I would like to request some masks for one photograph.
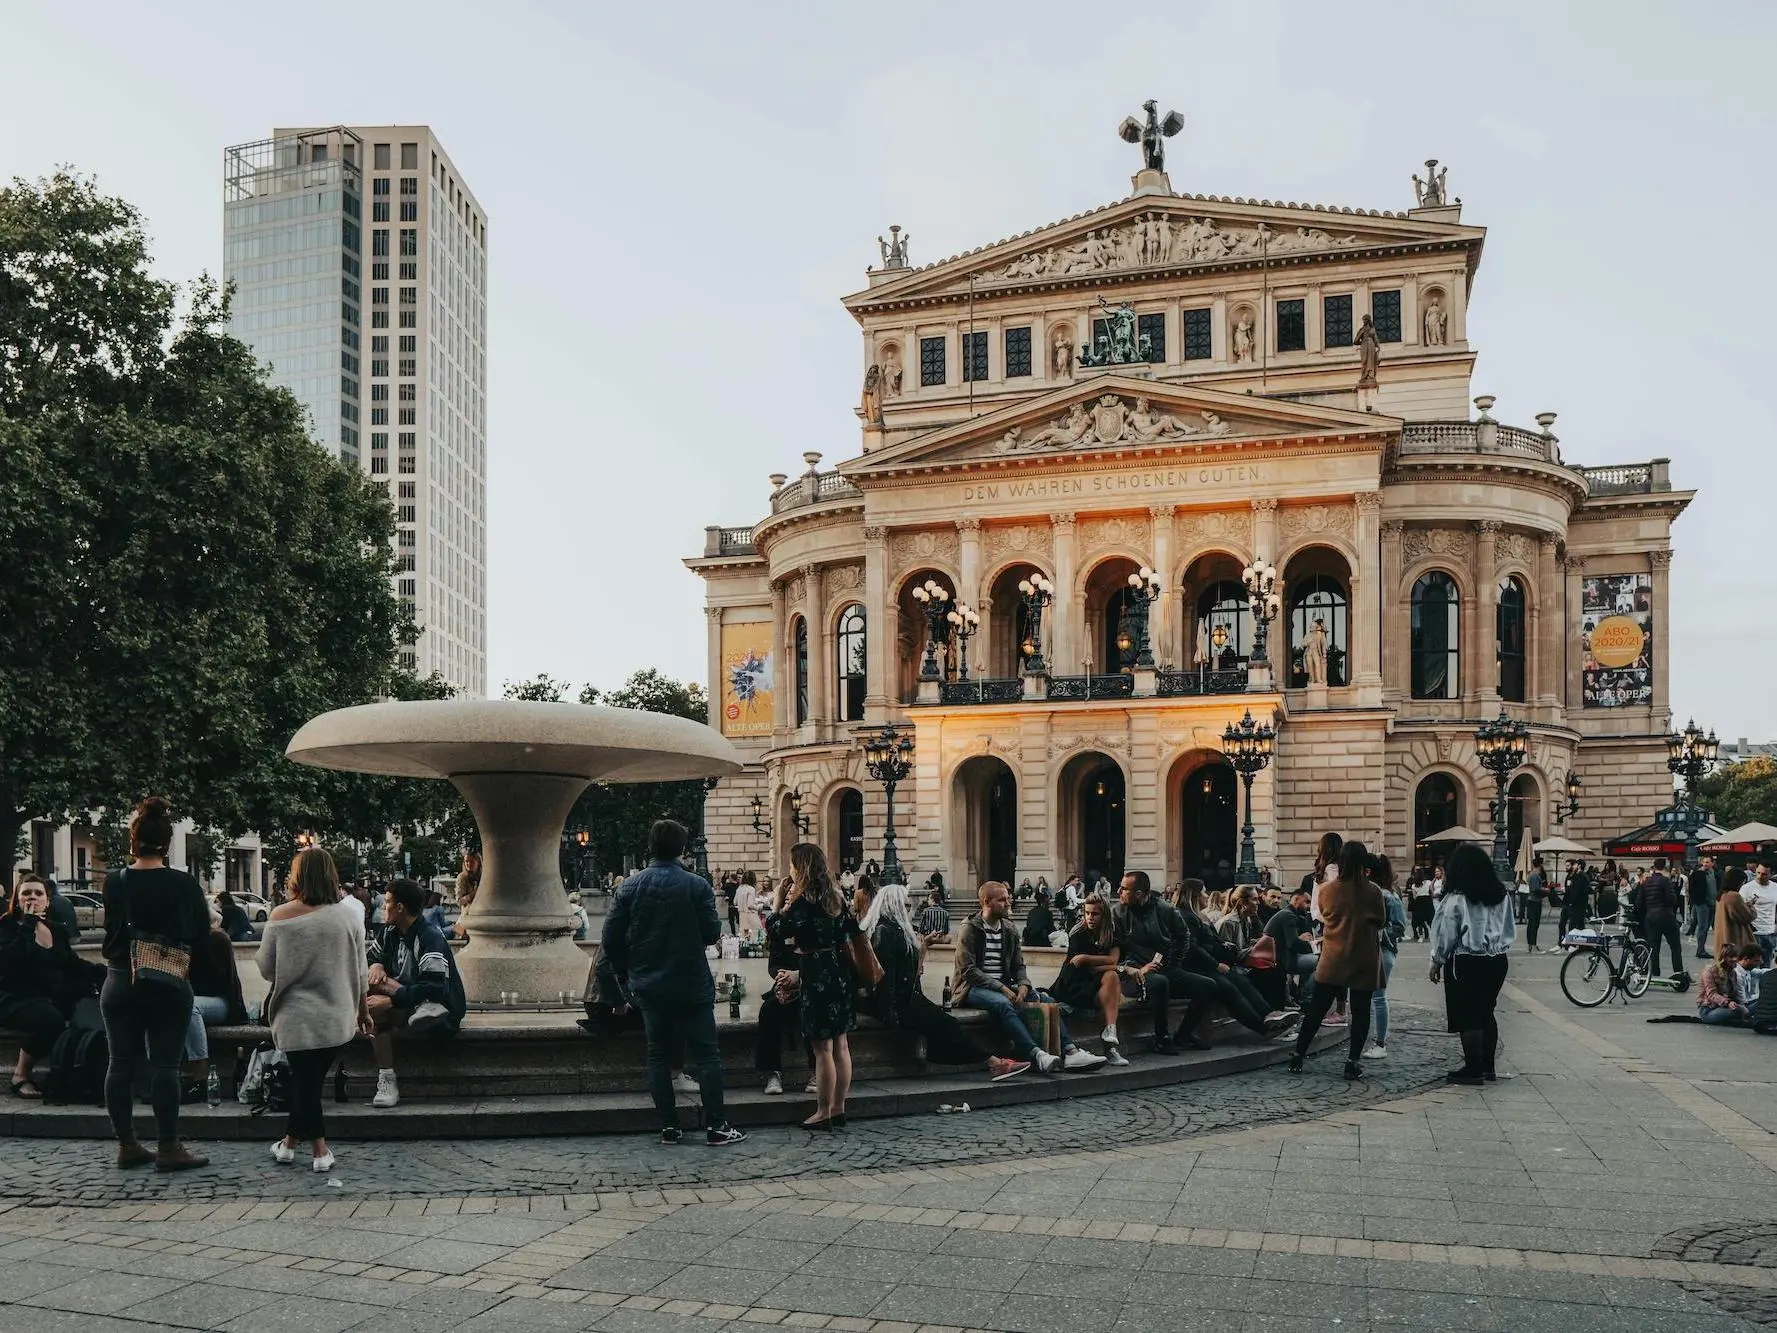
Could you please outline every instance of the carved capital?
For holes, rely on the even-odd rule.
[[[1537,541],[1542,551],[1546,553],[1554,552],[1560,546],[1560,539],[1553,533],[1544,533],[1538,534]]]
[[[1075,514],[1070,513],[1051,513],[1049,517],[1052,525],[1057,528],[1065,528],[1072,529],[1075,524]]]
[[[1668,568],[1673,558],[1673,552],[1669,549],[1666,550],[1656,550],[1648,553],[1648,559],[1651,570],[1662,570]]]
[[[960,533],[978,532],[982,523],[978,517],[966,516],[955,520],[955,526]]]
[[[1380,491],[1364,491],[1354,494],[1354,503],[1360,512],[1368,512],[1372,514],[1379,511],[1382,503],[1382,497]]]
[[[1380,526],[1380,532],[1383,537],[1390,540],[1399,541],[1405,529],[1405,522],[1397,519],[1384,521]]]
[[[1277,507],[1277,500],[1272,497],[1256,497],[1251,500],[1252,511],[1257,515],[1275,514]]]
[[[885,526],[872,525],[863,527],[862,532],[866,541],[874,543],[884,543],[890,530]]]
[[[1571,573],[1578,573],[1583,572],[1586,562],[1586,557],[1569,551],[1563,558],[1561,562],[1566,570]]]
[[[1171,503],[1149,506],[1149,514],[1156,519],[1168,519],[1174,516],[1177,507]]]
[[[705,610],[707,619],[713,624],[720,623],[723,613],[724,608],[717,606],[706,606]]]
[[[1480,520],[1473,525],[1476,532],[1485,536],[1497,535],[1502,530],[1502,524],[1495,520]]]

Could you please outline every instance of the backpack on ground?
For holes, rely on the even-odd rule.
[[[104,1087],[109,1061],[108,1043],[96,998],[86,997],[77,1004],[67,1027],[57,1037],[50,1052],[49,1070],[42,1089],[45,1103],[73,1105],[104,1105]]]

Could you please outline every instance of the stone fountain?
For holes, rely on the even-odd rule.
[[[559,844],[567,814],[589,784],[671,781],[738,773],[743,763],[731,744],[710,727],[681,718],[641,711],[565,703],[454,699],[437,701],[387,702],[335,710],[312,719],[290,740],[288,758],[325,769],[449,780],[472,809],[483,842],[481,887],[463,920],[471,940],[457,957],[470,1001],[497,1003],[503,992],[516,992],[523,1002],[582,992],[589,964],[575,943],[559,870]]]

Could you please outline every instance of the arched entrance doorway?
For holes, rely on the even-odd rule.
[[[1181,787],[1178,807],[1182,826],[1182,875],[1201,879],[1210,890],[1224,890],[1233,886],[1238,860],[1239,812],[1238,780],[1232,766],[1222,759],[1202,762],[1187,773]]]
[[[859,869],[863,863],[864,831],[864,797],[857,788],[847,787],[836,791],[830,800],[826,824],[831,842],[826,849],[836,872]]]
[[[952,856],[959,860],[969,886],[991,879],[1013,884],[1017,865],[1018,801],[1016,779],[1010,767],[996,756],[982,755],[966,759],[953,775],[950,823],[953,834]]]
[[[1019,582],[1043,571],[1033,564],[1019,563],[1005,568],[993,580],[989,595],[985,655],[978,659],[985,675],[998,678],[1008,678],[1022,674],[1031,627],[1029,615],[1018,587]]]
[[[1085,876],[1089,886],[1099,874],[1115,885],[1123,873],[1127,800],[1123,770],[1113,758],[1100,752],[1088,752],[1074,756],[1063,768],[1060,779],[1057,826],[1061,877],[1076,873]]]
[[[1440,863],[1450,844],[1426,844],[1427,838],[1463,823],[1463,806],[1461,788],[1450,774],[1438,772],[1429,774],[1422,779],[1415,790],[1414,805],[1414,834],[1416,859],[1422,863]]]
[[[1132,669],[1136,652],[1133,626],[1128,617],[1132,595],[1128,580],[1139,568],[1133,560],[1119,556],[1103,560],[1090,571],[1084,585],[1087,654],[1092,674],[1111,674]],[[1062,664],[1071,672],[1073,664]]]
[[[1541,794],[1536,778],[1529,773],[1520,773],[1512,781],[1507,791],[1507,848],[1515,863],[1521,841],[1527,830],[1533,842],[1541,837],[1540,824]]]

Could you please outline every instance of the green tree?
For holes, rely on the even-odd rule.
[[[1777,826],[1777,762],[1766,756],[1758,756],[1721,769],[1701,780],[1699,787],[1699,803],[1713,815],[1716,823],[1724,831],[1745,823],[1757,821]]]
[[[282,750],[297,727],[321,711],[427,688],[396,672],[397,651],[413,627],[391,591],[393,514],[386,490],[312,441],[301,407],[227,331],[227,295],[199,280],[177,319],[174,287],[150,276],[147,240],[137,211],[78,177],[62,174],[0,189],[0,548],[10,555],[0,595],[0,848],[11,848],[26,820],[100,809],[118,813],[146,791],[162,792],[203,827],[231,835],[312,827],[350,836],[388,814],[361,784],[288,763]],[[429,800],[416,789],[402,796],[416,810]]]
[[[541,673],[533,679],[515,682],[509,681],[504,683],[502,691],[503,697],[510,700],[538,702],[562,702],[571,686],[567,682],[555,680],[546,673]]]

